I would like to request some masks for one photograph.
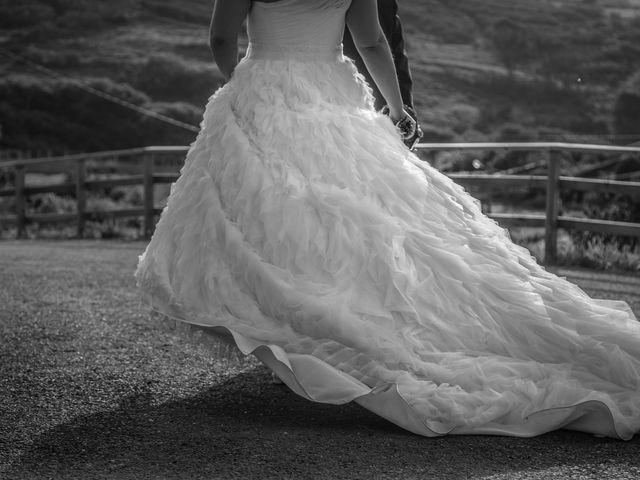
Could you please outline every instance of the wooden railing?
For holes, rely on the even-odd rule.
[[[0,198],[10,196],[15,197],[14,216],[0,216],[0,225],[16,225],[18,238],[24,237],[26,223],[52,223],[75,222],[77,227],[76,233],[79,238],[84,235],[86,220],[93,218],[143,217],[143,236],[149,239],[155,227],[155,216],[162,211],[154,205],[154,185],[172,183],[178,179],[177,167],[171,172],[156,172],[156,164],[159,157],[173,156],[182,160],[189,147],[178,146],[172,147],[150,147],[72,155],[57,157],[0,162],[0,170],[14,169],[14,186],[0,189]],[[91,211],[86,208],[86,193],[93,189],[133,185],[143,185],[143,207],[122,209]],[[26,198],[30,195],[49,192],[74,195],[76,200],[76,213],[26,215]],[[87,179],[87,164],[104,161],[117,161],[120,170],[123,164],[134,164],[125,170],[132,170],[137,173],[126,175],[114,175],[107,179]],[[73,171],[74,181],[54,185],[30,186],[25,184],[26,174],[30,172],[49,173],[64,171]]]
[[[144,238],[150,238],[155,226],[155,217],[162,211],[154,204],[154,185],[174,182],[178,177],[176,166],[185,155],[187,147],[150,147],[48,158],[16,160],[0,163],[0,174],[13,169],[13,185],[0,189],[0,197],[14,197],[14,215],[0,216],[0,225],[15,225],[19,239],[24,236],[27,223],[50,223],[75,222],[77,237],[84,236],[86,221],[95,218],[142,217]],[[466,151],[507,150],[534,151],[545,156],[548,164],[547,175],[513,175],[453,173],[449,176],[464,187],[496,190],[515,187],[538,188],[546,190],[546,214],[522,214],[488,213],[504,227],[528,226],[545,228],[545,262],[552,265],[557,259],[557,229],[582,230],[608,233],[616,235],[640,237],[640,223],[599,220],[560,215],[560,190],[594,191],[626,194],[640,197],[640,182],[566,177],[559,175],[559,152],[575,151],[605,154],[640,153],[640,147],[630,147],[537,142],[533,143],[425,143],[417,145],[419,150],[431,152],[450,150]],[[143,194],[143,206],[136,208],[93,211],[87,209],[87,192],[95,189],[142,184]],[[30,195],[47,192],[74,195],[76,203],[76,212],[67,214],[26,214],[26,198]],[[35,186],[26,184],[25,177],[28,172],[58,172],[65,169],[73,172],[73,181],[52,185]],[[87,173],[97,171],[112,159],[116,161],[119,169],[111,178],[88,178]],[[174,159],[172,168],[159,171],[162,160],[170,157]],[[126,170],[134,173],[126,175],[121,174],[121,165],[128,165]]]
[[[640,153],[640,147],[578,144],[555,142],[519,142],[514,143],[422,143],[417,146],[418,150],[435,151],[455,150],[462,151],[510,150],[523,151],[535,151],[545,156],[547,165],[547,175],[515,175],[451,173],[450,177],[465,187],[476,187],[495,190],[520,186],[531,188],[542,188],[546,190],[546,215],[492,213],[488,215],[506,227],[524,226],[533,227],[545,227],[545,263],[552,264],[557,261],[557,251],[558,229],[593,231],[621,236],[629,236],[640,237],[640,223],[623,222],[572,217],[559,215],[561,190],[606,192],[640,197],[640,182],[593,179],[559,176],[559,152],[581,152],[607,154]]]

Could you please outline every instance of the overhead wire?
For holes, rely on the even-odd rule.
[[[78,88],[88,93],[96,96],[134,111],[138,113],[155,119],[179,128],[193,132],[200,132],[199,128],[193,125],[189,124],[135,104],[108,93],[104,92],[81,81],[66,75],[60,73],[23,56],[19,54],[0,48],[0,54],[16,61],[19,61],[30,66],[39,71],[58,79],[62,79],[68,81]]]
[[[196,133],[200,131],[198,127],[132,103],[111,94],[102,91],[67,75],[62,74],[50,68],[40,64],[17,53],[9,51],[0,46],[0,53],[12,60],[8,65],[3,66],[0,71],[8,68],[17,61],[24,63],[42,72],[55,78],[66,80],[78,88],[88,93],[99,97],[134,111],[138,113],[155,119],[179,128]],[[569,136],[576,137],[589,137],[606,138],[615,141],[617,140],[622,142],[635,140],[639,137],[633,134],[569,134]],[[568,134],[552,133],[548,133],[544,137],[558,137],[565,138]]]

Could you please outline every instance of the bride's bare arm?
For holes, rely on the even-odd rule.
[[[215,62],[226,80],[229,80],[238,62],[238,55],[237,40],[243,23],[251,7],[251,0],[215,0],[215,3],[210,26],[210,47],[212,51]]]
[[[380,25],[377,14],[377,5],[376,0],[353,0],[347,13],[346,22],[354,40],[355,45],[372,77],[388,104],[390,111],[390,115],[394,122],[400,120],[404,116],[402,99],[391,52],[388,44]]]

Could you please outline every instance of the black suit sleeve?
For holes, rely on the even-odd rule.
[[[413,108],[412,87],[413,83],[409,67],[409,62],[406,53],[402,27],[398,14],[397,0],[378,0],[378,14],[381,27],[389,44],[393,56],[403,103]],[[346,30],[343,42],[345,55],[353,59],[358,69],[365,77],[373,91],[376,109],[382,108],[386,103],[370,74],[367,70],[362,59],[358,53],[350,33]]]
[[[406,52],[403,31],[398,12],[397,2],[393,0],[393,14],[389,16],[391,21],[388,32],[385,31],[391,50],[394,60],[402,98],[404,104],[414,108],[412,94],[413,83],[409,65],[409,61]]]

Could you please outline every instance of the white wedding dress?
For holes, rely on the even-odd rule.
[[[248,21],[250,47],[229,82],[208,101],[200,134],[190,149],[153,236],[135,272],[144,299],[153,309],[227,339],[265,363],[296,393],[314,401],[338,404],[354,401],[412,432],[429,436],[448,434],[489,434],[532,436],[563,427],[627,440],[640,430],[640,324],[625,302],[593,300],[576,286],[542,269],[526,250],[512,243],[503,229],[481,213],[474,199],[441,173],[426,165],[406,149],[389,119],[373,111],[370,92],[339,47],[350,0],[283,0],[268,4],[253,2]]]

